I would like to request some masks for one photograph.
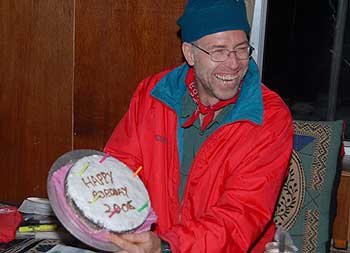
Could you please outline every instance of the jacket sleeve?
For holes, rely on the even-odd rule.
[[[143,164],[142,141],[140,136],[144,130],[145,127],[143,123],[147,114],[146,113],[150,106],[150,99],[148,98],[153,87],[160,79],[170,71],[170,69],[162,72],[156,75],[145,78],[138,86],[131,99],[128,110],[115,128],[104,149],[104,152],[110,154],[123,162],[132,169],[136,170],[139,166]],[[138,174],[142,178],[143,173],[142,171]]]
[[[109,154],[117,158],[127,164],[131,169],[135,169],[142,164],[142,157],[140,144],[138,130],[138,113],[140,101],[140,88],[138,88],[134,94],[131,100],[128,111],[126,113],[120,121],[115,128],[104,149],[104,152]]]
[[[252,249],[255,243],[271,223],[275,206],[280,190],[288,171],[288,167],[292,146],[292,137],[293,133],[291,116],[283,110],[283,120],[272,124],[252,138],[253,152],[247,153],[239,163],[238,168],[226,177],[222,192],[216,204],[212,206],[201,216],[188,214],[189,217],[183,217],[183,222],[173,227],[161,236],[171,244],[173,252],[180,253],[208,253],[231,252],[239,253],[248,252],[263,252],[262,245],[258,251]],[[183,208],[188,208],[187,205],[191,205],[191,199],[183,204]],[[270,116],[281,120],[281,115],[274,114]]]

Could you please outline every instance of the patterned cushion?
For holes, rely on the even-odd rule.
[[[276,224],[289,232],[295,244],[298,248],[299,252],[318,253],[328,252],[330,239],[331,202],[334,183],[339,170],[337,164],[341,144],[342,128],[342,121],[321,122],[311,121],[294,121],[294,139],[293,150],[290,162],[290,169],[288,177],[284,185],[277,205],[274,219]]]

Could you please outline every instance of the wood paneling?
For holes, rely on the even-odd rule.
[[[350,249],[350,241],[350,170],[343,170],[341,174],[340,183],[338,188],[337,199],[337,213],[333,225],[333,236],[335,246],[342,248],[346,248],[347,243]]]
[[[152,0],[136,1],[96,0],[2,0],[0,4],[0,118],[0,162],[2,166],[0,173],[0,201],[12,201],[21,202],[25,197],[32,196],[46,197],[46,178],[51,165],[60,155],[73,149],[84,148],[102,150],[113,129],[127,109],[132,94],[138,82],[147,76],[182,62],[180,40],[177,36],[178,30],[176,19],[181,15],[184,5],[183,1],[156,1]]]
[[[76,40],[74,102],[75,135],[74,140],[74,148],[88,148],[102,150],[113,129],[127,109],[132,94],[139,81],[149,75],[182,62],[181,49],[181,42],[177,35],[178,29],[176,21],[183,11],[183,1],[172,1],[168,0],[160,1],[149,0],[137,1],[87,0],[76,0]]]
[[[0,200],[15,201],[21,201],[28,196],[46,196],[46,179],[49,168],[58,156],[72,148],[72,97],[73,67],[73,26],[74,0],[68,0],[1,0],[0,5],[0,96],[0,138],[1,142],[0,153]]]

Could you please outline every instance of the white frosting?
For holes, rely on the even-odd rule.
[[[146,189],[143,183],[138,176],[133,177],[133,173],[125,164],[110,156],[101,163],[102,156],[98,155],[94,155],[81,158],[71,168],[66,178],[66,194],[69,199],[73,200],[76,206],[85,217],[93,223],[106,229],[117,232],[123,232],[135,229],[145,221],[150,209],[150,200]]]

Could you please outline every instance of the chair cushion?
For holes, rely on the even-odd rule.
[[[341,143],[343,121],[300,121],[294,120],[294,137],[293,150],[290,162],[290,170],[287,178],[280,195],[274,218],[276,225],[283,228],[288,231],[300,252],[317,253],[328,252],[331,237],[330,233],[331,207],[333,188],[335,184],[336,175],[339,174],[338,160]]]

